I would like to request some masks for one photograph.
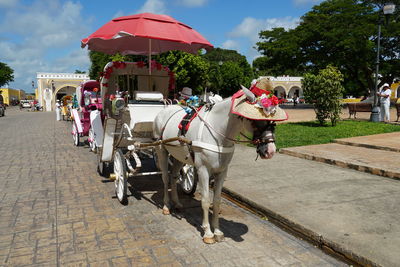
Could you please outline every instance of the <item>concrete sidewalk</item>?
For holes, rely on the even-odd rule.
[[[310,239],[323,248],[334,251],[363,265],[378,266],[399,266],[400,260],[400,181],[345,168],[282,154],[277,154],[272,160],[261,160],[255,161],[256,155],[254,148],[237,145],[224,187],[224,191],[235,198],[252,207],[279,224]],[[395,153],[396,157],[391,161],[398,163],[398,152],[371,149],[371,152]],[[352,154],[352,158],[356,159],[364,154]],[[369,148],[345,145],[346,148]],[[368,156],[376,159],[377,155],[369,154]],[[316,150],[316,146],[312,146],[309,150]],[[322,146],[321,152],[327,148]]]
[[[302,158],[318,161],[356,170],[396,179],[400,179],[400,132],[394,132],[392,133],[381,134],[340,139],[334,140],[334,143],[318,145],[304,146],[281,149],[281,153]]]

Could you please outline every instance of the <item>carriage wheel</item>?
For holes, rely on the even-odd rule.
[[[194,166],[189,165],[185,164],[181,170],[180,172],[179,181],[181,187],[184,193],[188,195],[193,195],[195,192],[197,187],[198,179],[197,173],[194,167]]]
[[[115,189],[116,195],[121,204],[125,205],[128,203],[127,194],[127,166],[126,162],[125,157],[121,149],[117,149],[115,152],[114,159],[114,174],[116,175],[115,184]]]
[[[72,133],[74,144],[75,146],[79,146],[80,142],[79,138],[79,134],[77,128],[76,123],[73,123],[72,129]]]
[[[96,152],[97,151],[96,148],[96,144],[94,138],[94,133],[92,128],[90,128],[89,131],[88,137],[89,137],[88,139],[92,141],[89,141],[89,145],[90,149],[92,152]]]

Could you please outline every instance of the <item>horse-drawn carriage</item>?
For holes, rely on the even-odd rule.
[[[107,175],[113,165],[110,178],[115,180],[115,187],[118,200],[122,203],[127,203],[127,181],[129,176],[139,176],[160,174],[159,170],[142,171],[143,159],[151,159],[155,161],[154,151],[155,141],[153,134],[153,123],[157,114],[173,103],[168,98],[174,87],[174,74],[166,67],[154,62],[150,71],[143,62],[110,62],[105,67],[103,76],[101,80],[101,91],[103,107],[103,112],[105,116],[104,127],[104,137],[98,153],[98,169],[100,174]],[[183,192],[190,194],[196,190],[196,181],[192,167],[185,166],[182,170],[180,177]]]
[[[164,199],[163,214],[169,214],[170,205],[169,186],[175,207],[180,207],[176,186],[179,179],[190,182],[198,175],[201,188],[203,216],[204,242],[211,243],[222,239],[223,234],[219,226],[220,199],[223,182],[226,177],[228,166],[232,158],[237,137],[245,130],[250,141],[257,145],[257,153],[262,158],[271,158],[275,152],[274,137],[274,121],[287,119],[286,113],[278,107],[278,101],[274,97],[269,88],[260,81],[250,90],[243,88],[232,97],[216,103],[210,103],[195,111],[196,116],[191,122],[191,126],[183,137],[180,131],[179,124],[186,113],[182,107],[173,104],[167,99],[174,82],[172,73],[158,63],[150,64],[148,69],[144,62],[114,62],[106,65],[100,84],[102,97],[104,120],[104,136],[98,150],[98,171],[104,175],[113,167],[113,172],[109,177],[115,180],[115,189],[118,200],[123,203],[127,203],[127,180],[129,176],[161,173],[156,171],[142,172],[142,161],[146,155],[152,159],[157,159],[158,166],[161,170],[164,187]],[[88,45],[90,50],[113,54],[117,53],[126,54],[148,55],[150,63],[152,55],[172,50],[179,50],[196,54],[200,48],[211,49],[212,45],[198,33],[191,28],[168,16],[144,13],[114,19],[86,38],[82,40],[82,47]],[[214,192],[212,228],[208,219],[210,205],[209,192],[209,180],[211,176],[215,179]]]
[[[100,92],[100,85],[98,81],[90,80],[85,82],[84,82],[78,87],[77,87],[75,96],[77,103],[77,108],[72,109],[72,115],[73,119],[72,126],[72,134],[74,143],[77,147],[80,143],[80,138],[88,135],[88,142],[91,150],[95,152],[97,148],[101,143],[103,138],[103,129],[102,124],[104,117],[102,114],[102,102]]]

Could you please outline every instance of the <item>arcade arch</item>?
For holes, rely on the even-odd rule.
[[[287,94],[285,88],[282,86],[278,86],[274,88],[274,95],[280,98],[286,98]]]
[[[301,88],[297,86],[294,86],[290,88],[288,92],[288,98],[294,98],[292,97],[296,94],[299,97],[303,96],[303,93],[302,88]]]
[[[54,93],[52,104],[52,106],[55,106],[55,101],[57,100],[61,100],[62,97],[68,95],[73,95],[76,91],[77,86],[72,84],[67,84],[69,85],[61,85],[57,90],[57,87]]]

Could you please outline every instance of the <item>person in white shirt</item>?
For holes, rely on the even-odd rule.
[[[61,101],[57,100],[55,105],[56,109],[55,107],[56,113],[56,120],[59,121],[61,120],[61,107],[60,102]]]
[[[386,83],[381,87],[382,89],[377,94],[380,98],[380,107],[381,121],[388,122],[390,121],[390,101],[391,91],[389,86],[390,85]]]

